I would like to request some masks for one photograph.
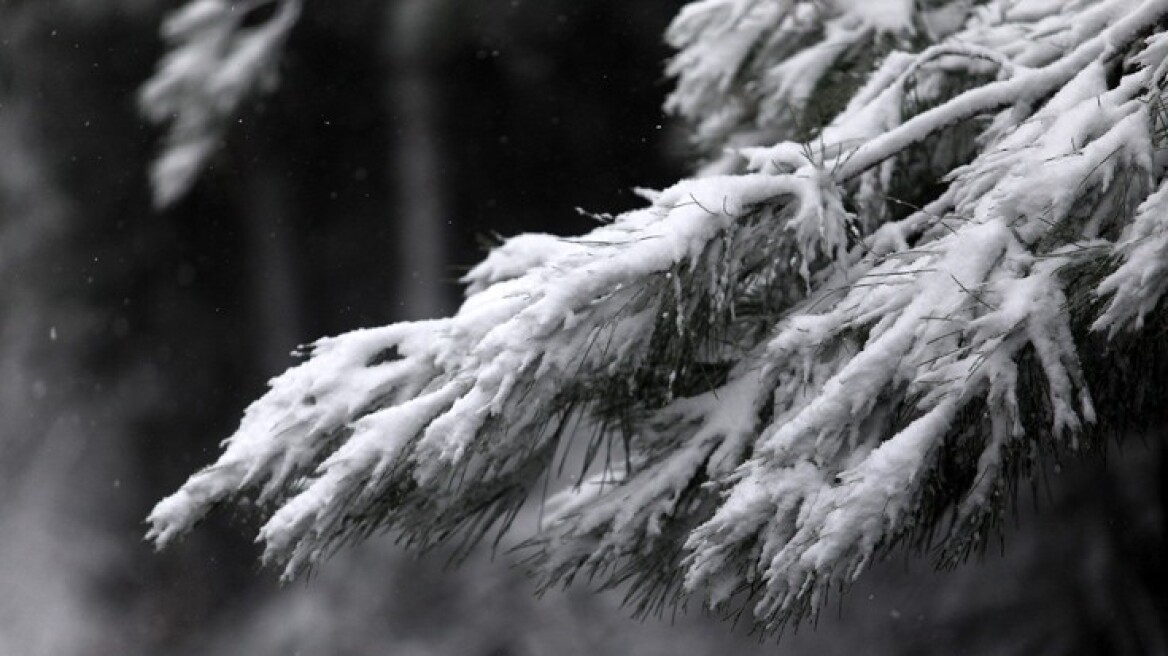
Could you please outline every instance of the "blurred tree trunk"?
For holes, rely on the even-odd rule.
[[[103,602],[111,572],[125,558],[113,526],[127,517],[128,509],[117,501],[123,490],[133,488],[124,450],[94,437],[98,433],[111,436],[124,434],[135,411],[159,398],[132,388],[149,374],[135,366],[120,380],[103,380],[85,366],[94,336],[122,329],[103,309],[94,307],[87,296],[96,275],[106,264],[77,246],[83,231],[78,208],[63,186],[44,127],[46,108],[43,87],[58,63],[44,47],[46,15],[43,5],[0,5],[0,205],[0,585],[0,654],[47,654],[115,653],[126,643],[108,629],[118,612]]]
[[[4,143],[0,158],[0,417],[0,574],[0,653],[21,654],[78,653],[85,644],[98,644],[104,617],[94,599],[94,583],[103,568],[110,541],[94,518],[101,511],[85,501],[91,482],[82,463],[86,454],[85,428],[75,395],[79,373],[72,359],[75,340],[85,332],[87,317],[53,290],[51,263],[63,261],[59,246],[66,213],[59,190],[50,182],[39,160],[27,109],[21,100],[6,92],[0,100],[0,143]],[[69,545],[75,541],[94,546],[92,553],[77,553]]]
[[[271,154],[244,146],[245,165],[239,168],[243,172],[239,205],[246,235],[244,249],[249,255],[244,271],[247,278],[248,299],[245,304],[256,319],[250,338],[255,367],[264,372],[278,372],[290,365],[289,353],[305,340],[299,291],[301,287],[297,273],[294,236],[300,222],[294,211],[294,203],[290,180],[280,169],[277,160]]]
[[[444,234],[447,221],[444,199],[450,192],[445,188],[442,164],[444,158],[437,135],[442,119],[440,76],[441,52],[447,26],[441,19],[447,11],[445,0],[400,0],[388,4],[383,52],[387,74],[385,106],[390,114],[390,124],[395,126],[394,139],[389,152],[392,161],[388,168],[398,203],[388,218],[396,225],[397,245],[396,295],[402,320],[433,318],[447,314],[451,308],[449,286],[443,285],[447,262]]]

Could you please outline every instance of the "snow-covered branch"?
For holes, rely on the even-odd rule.
[[[259,534],[289,576],[315,563],[339,543],[387,528],[421,548],[505,526],[577,443],[585,445],[580,485],[549,500],[547,525],[527,545],[546,582],[568,581],[581,572],[629,583],[644,610],[668,602],[677,593],[699,594],[713,605],[750,604],[760,625],[772,630],[819,607],[830,590],[849,583],[888,547],[909,539],[961,554],[994,523],[1020,459],[1083,439],[1109,399],[1094,398],[1078,341],[1086,325],[1102,336],[1142,325],[1168,289],[1164,177],[1166,0],[833,3],[786,0],[701,0],[686,7],[670,29],[678,87],[668,106],[695,124],[699,143],[731,146],[700,175],[658,193],[650,204],[578,238],[523,235],[505,242],[467,276],[468,298],[449,319],[364,330],[321,341],[250,408],[219,459],[154,508],[150,537],[169,543],[219,502],[254,492],[270,516]],[[834,114],[809,128],[782,116],[803,117],[826,104]],[[1096,270],[1090,289],[1070,287],[1068,270]]]
[[[163,34],[170,50],[162,60],[156,73],[141,89],[139,102],[142,113],[153,122],[170,125],[163,150],[152,167],[151,180],[156,206],[165,207],[184,195],[192,186],[208,160],[218,148],[225,132],[244,100],[255,92],[275,86],[279,51],[300,13],[302,0],[250,0],[246,2],[230,2],[226,0],[193,0],[169,17],[163,27]]]

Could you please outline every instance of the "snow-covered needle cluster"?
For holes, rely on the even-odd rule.
[[[166,545],[220,502],[252,493],[269,516],[260,533],[268,558],[297,573],[346,540],[387,528],[420,548],[506,526],[527,497],[543,493],[567,460],[581,459],[580,484],[550,500],[529,561],[549,584],[583,574],[623,585],[646,610],[691,594],[715,606],[746,608],[769,630],[813,610],[890,546],[906,540],[960,555],[982,538],[1008,498],[1010,477],[1043,448],[1076,444],[1097,421],[1082,346],[1143,329],[1168,287],[1168,201],[1164,173],[1168,0],[867,1],[703,0],[685,6],[667,35],[679,51],[670,68],[679,83],[667,106],[696,126],[696,139],[711,155],[701,174],[648,197],[649,204],[577,238],[525,234],[504,242],[467,275],[468,299],[452,318],[359,331],[315,343],[306,362],[273,379],[270,392],[252,405],[219,459],[154,508],[150,537]]]
[[[219,145],[226,129],[245,99],[257,90],[275,85],[278,53],[300,12],[301,0],[250,0],[242,3],[225,0],[194,0],[170,17],[163,27],[163,34],[170,49],[153,78],[143,86],[139,100],[142,113],[155,123],[169,124],[165,147],[150,171],[156,206],[165,207],[187,192]]]

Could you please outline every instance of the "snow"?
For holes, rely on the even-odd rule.
[[[1137,330],[1142,327],[1145,317],[1159,304],[1168,288],[1168,181],[1161,181],[1159,188],[1145,199],[1136,211],[1135,216],[1116,246],[1116,250],[1123,258],[1122,264],[1098,285],[1097,295],[1111,297],[1105,310],[1092,326],[1096,331],[1107,331],[1113,336],[1125,326]]]
[[[856,20],[862,25],[870,27],[879,32],[902,33],[911,33],[914,29],[914,0],[867,0],[860,2],[845,0],[837,0],[835,4],[839,12],[848,17]]]

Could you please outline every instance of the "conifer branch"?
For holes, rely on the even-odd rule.
[[[945,563],[961,558],[992,528],[1035,453],[1078,447],[1120,421],[1116,408],[1133,408],[1105,354],[1126,352],[1160,316],[1168,281],[1163,149],[1168,0],[878,3],[890,13],[876,15],[862,3],[758,0],[700,0],[684,8],[667,35],[681,50],[670,66],[679,82],[667,105],[693,123],[699,145],[727,147],[696,176],[651,196],[651,203],[573,239],[529,234],[507,240],[466,276],[467,299],[452,318],[359,331],[319,341],[250,408],[220,458],[153,509],[149,537],[162,547],[190,528],[216,504],[255,493],[268,519],[259,535],[288,577],[317,563],[339,544],[388,529],[416,548],[480,538],[508,527],[529,495],[541,493],[569,451],[583,455],[575,486],[548,499],[545,528],[525,544],[545,586],[586,575],[626,588],[638,610],[650,611],[691,594],[728,611],[749,607],[760,628],[773,631],[818,610],[826,598],[899,543],[935,550]],[[816,107],[832,114],[807,125]]]

